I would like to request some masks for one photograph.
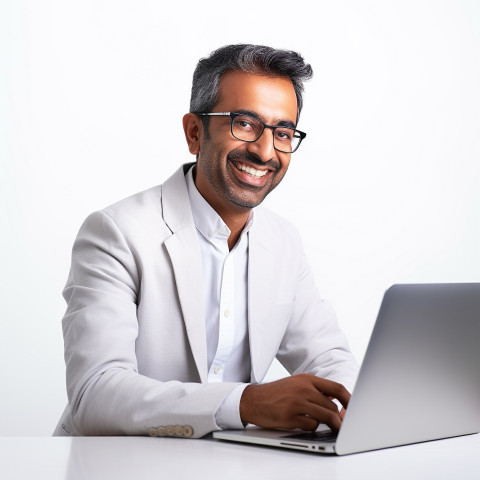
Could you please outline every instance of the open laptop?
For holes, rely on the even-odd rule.
[[[380,309],[350,402],[339,433],[335,435],[324,425],[324,431],[310,433],[297,430],[267,430],[256,427],[246,429],[214,432],[213,437],[217,439],[281,447],[317,453],[349,454],[475,433],[480,432],[480,283],[462,284],[428,284],[394,285],[386,291]]]

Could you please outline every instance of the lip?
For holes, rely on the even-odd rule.
[[[258,165],[254,165],[244,161],[229,160],[230,165],[233,172],[237,179],[244,185],[255,187],[263,187],[271,176],[273,172],[273,170],[269,168],[261,168],[260,169]],[[246,172],[239,169],[237,164],[241,164],[262,172],[264,171],[268,172],[264,176],[260,177],[256,177]]]

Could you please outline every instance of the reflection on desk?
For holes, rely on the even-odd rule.
[[[257,479],[293,480],[321,478],[330,479],[416,479],[455,480],[476,478],[480,471],[480,434],[340,457],[319,455],[273,448],[229,443],[212,440],[138,437],[33,437],[29,438],[5,437],[0,438],[0,478],[7,480],[19,479],[52,480],[90,480],[152,478],[177,478],[246,480]]]

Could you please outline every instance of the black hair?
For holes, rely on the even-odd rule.
[[[273,77],[286,77],[291,80],[296,94],[297,102],[297,122],[303,105],[302,93],[304,89],[303,82],[313,77],[313,71],[310,65],[306,63],[300,54],[293,51],[276,49],[267,46],[246,44],[238,44],[224,46],[212,52],[209,57],[203,58],[197,64],[193,77],[190,106],[190,113],[209,113],[218,101],[220,81],[222,75],[227,71],[232,70],[257,73]]]

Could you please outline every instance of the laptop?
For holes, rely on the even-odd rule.
[[[311,452],[343,455],[476,433],[480,432],[480,283],[457,284],[399,284],[391,286],[385,293],[352,396],[339,432],[335,434],[324,425],[312,433],[299,430],[268,430],[257,427],[235,430],[216,431],[212,434],[215,439],[274,446]]]

